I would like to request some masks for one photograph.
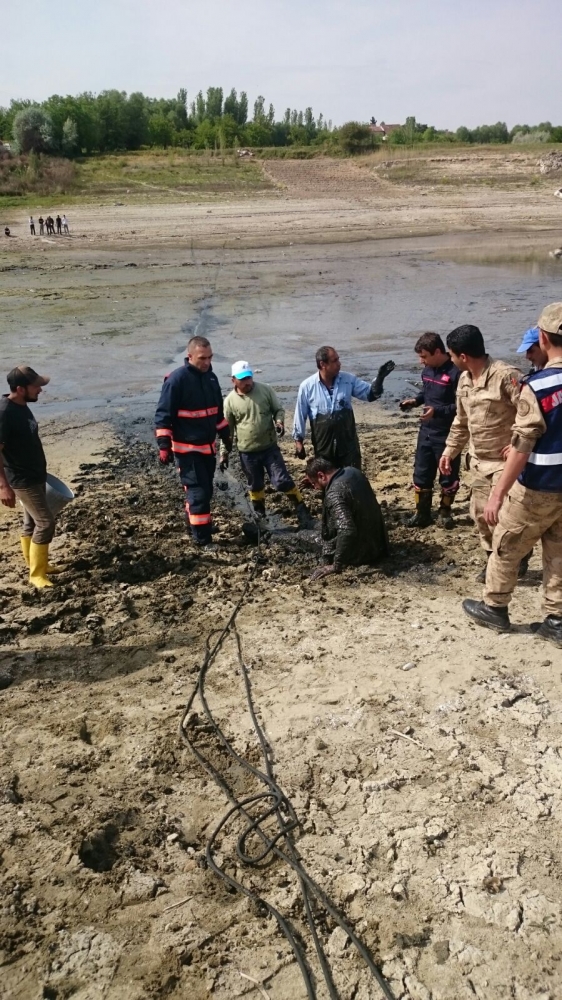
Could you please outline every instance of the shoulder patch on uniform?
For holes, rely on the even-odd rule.
[[[518,405],[518,414],[523,417],[528,416],[531,411],[531,403],[524,398],[521,398]]]

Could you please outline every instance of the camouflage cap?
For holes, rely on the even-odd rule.
[[[543,310],[538,321],[538,327],[545,332],[551,334],[557,334],[562,335],[562,302],[557,302],[549,305]]]

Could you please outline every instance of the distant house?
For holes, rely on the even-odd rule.
[[[395,130],[403,126],[400,124],[387,124],[383,122],[377,123],[376,119],[372,118],[369,127],[371,132],[379,136],[385,141],[390,133]]]

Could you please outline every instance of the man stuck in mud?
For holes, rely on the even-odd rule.
[[[334,463],[336,467],[352,466],[361,469],[361,454],[352,405],[352,398],[371,402],[380,398],[383,391],[384,379],[396,367],[392,360],[381,366],[375,379],[370,383],[350,373],[341,371],[341,363],[337,350],[325,345],[316,352],[317,373],[303,381],[299,388],[294,417],[293,432],[296,457],[304,460],[307,456],[304,444],[307,419],[310,423],[312,444],[315,456]]]
[[[315,489],[324,491],[322,515],[322,565],[311,575],[311,580],[317,580],[327,575],[341,572],[345,567],[377,563],[389,553],[388,538],[382,512],[370,483],[361,471],[353,467],[338,469],[334,463],[322,458],[312,458],[307,461],[306,474]]]
[[[277,440],[285,434],[284,410],[274,390],[268,385],[254,381],[252,370],[247,361],[238,361],[232,365],[231,374],[233,389],[224,401],[224,415],[229,425],[230,439],[236,438],[241,465],[248,482],[252,507],[258,518],[266,517],[265,494],[265,475],[266,471],[273,487],[292,501],[300,528],[311,529],[314,525],[301,493],[288,471]],[[221,451],[220,467],[223,472],[229,465],[229,454],[227,446],[223,444]]]
[[[47,466],[44,451],[38,432],[38,425],[27,403],[37,401],[42,389],[49,381],[48,377],[39,375],[30,367],[22,365],[13,369],[7,376],[10,393],[0,399],[0,500],[4,506],[14,508],[17,500],[21,502],[24,512],[21,540],[22,553],[29,570],[29,582],[38,589],[54,586],[47,575],[58,572],[57,568],[48,564],[49,545],[55,533],[55,518],[47,502],[46,491]]]

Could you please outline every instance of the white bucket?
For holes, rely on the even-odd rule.
[[[58,514],[70,501],[74,499],[74,494],[71,489],[59,479],[53,475],[48,473],[46,477],[46,496],[47,502],[51,510],[54,515]]]

